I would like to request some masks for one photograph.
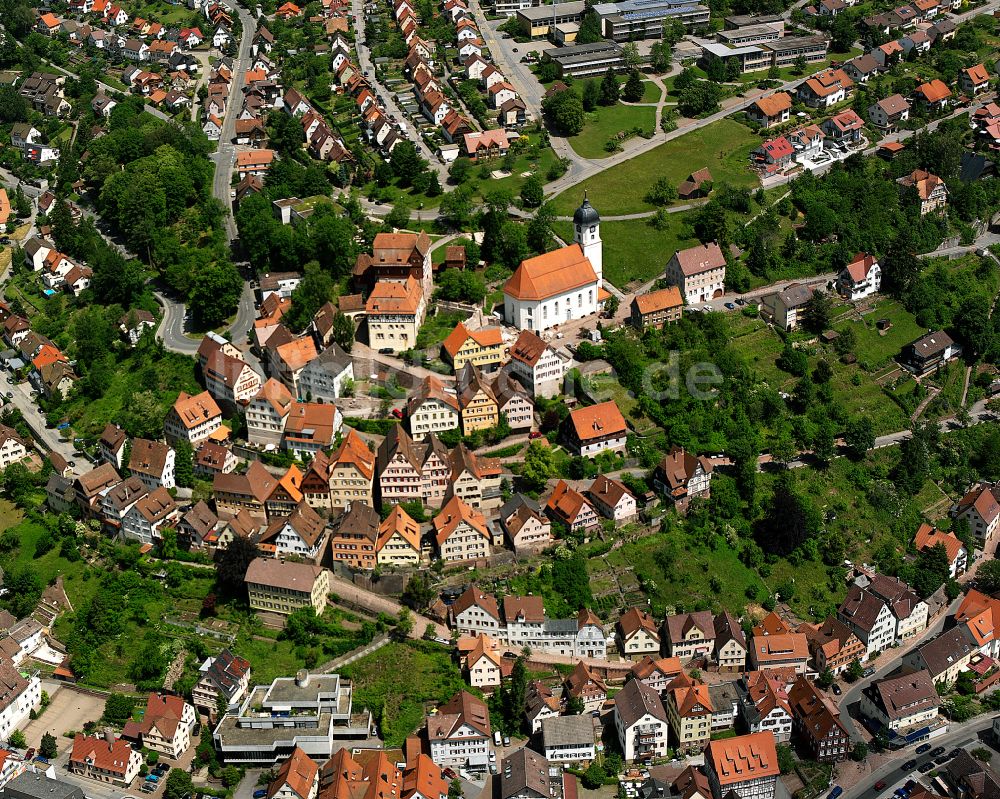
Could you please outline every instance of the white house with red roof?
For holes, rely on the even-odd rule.
[[[847,299],[854,301],[860,300],[879,292],[881,283],[881,268],[874,256],[866,253],[858,253],[855,257],[839,274],[837,284],[838,292]]]
[[[197,715],[194,707],[179,696],[151,693],[141,721],[128,721],[123,730],[123,737],[137,741],[143,746],[176,760],[190,747],[192,732],[197,721]]]
[[[751,156],[753,162],[764,174],[769,175],[780,173],[792,162],[795,154],[794,147],[784,135],[776,138],[764,141],[761,146],[754,150]]]
[[[940,545],[944,547],[948,559],[951,577],[956,577],[967,569],[968,555],[966,548],[953,532],[943,532],[927,523],[922,523],[915,534],[914,545],[918,552],[926,551]]]
[[[143,757],[140,751],[135,750],[122,737],[110,742],[102,737],[92,737],[78,733],[74,740],[69,761],[69,770],[73,773],[99,781],[125,787],[129,786],[138,774],[143,763]]]
[[[974,534],[985,553],[992,553],[992,540],[1000,523],[1000,501],[998,497],[999,487],[988,483],[980,483],[968,491],[952,510],[952,516],[964,519],[969,523],[970,531]]]

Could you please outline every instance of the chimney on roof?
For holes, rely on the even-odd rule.
[[[303,688],[308,686],[310,678],[308,671],[303,669],[296,672],[295,678],[295,682],[298,687]]]

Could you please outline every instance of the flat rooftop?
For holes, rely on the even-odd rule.
[[[723,43],[713,42],[702,43],[702,49],[707,52],[719,58],[735,57],[743,55],[759,54],[763,52],[761,47],[751,45],[738,47],[732,47]]]
[[[827,45],[827,40],[822,36],[806,36],[804,37],[786,37],[763,43],[769,50],[776,51],[790,50],[805,47],[818,47]]]
[[[569,0],[571,1],[557,4],[533,7],[518,10],[517,14],[525,19],[534,22],[540,22],[551,21],[554,11],[557,16],[576,15],[582,15],[586,6],[584,0]]]

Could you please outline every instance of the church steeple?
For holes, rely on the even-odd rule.
[[[598,279],[598,285],[602,284],[603,261],[602,254],[603,245],[600,236],[600,217],[597,211],[590,203],[585,189],[583,201],[573,215],[574,231],[574,241],[579,244],[585,256],[589,259]]]

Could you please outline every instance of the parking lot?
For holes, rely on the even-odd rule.
[[[29,746],[38,748],[42,736],[46,731],[55,736],[60,756],[69,751],[72,745],[72,740],[63,736],[66,731],[82,731],[85,722],[99,719],[103,713],[104,707],[103,699],[78,692],[57,682],[43,681],[42,689],[48,692],[52,702],[39,718],[29,721],[23,731]]]

